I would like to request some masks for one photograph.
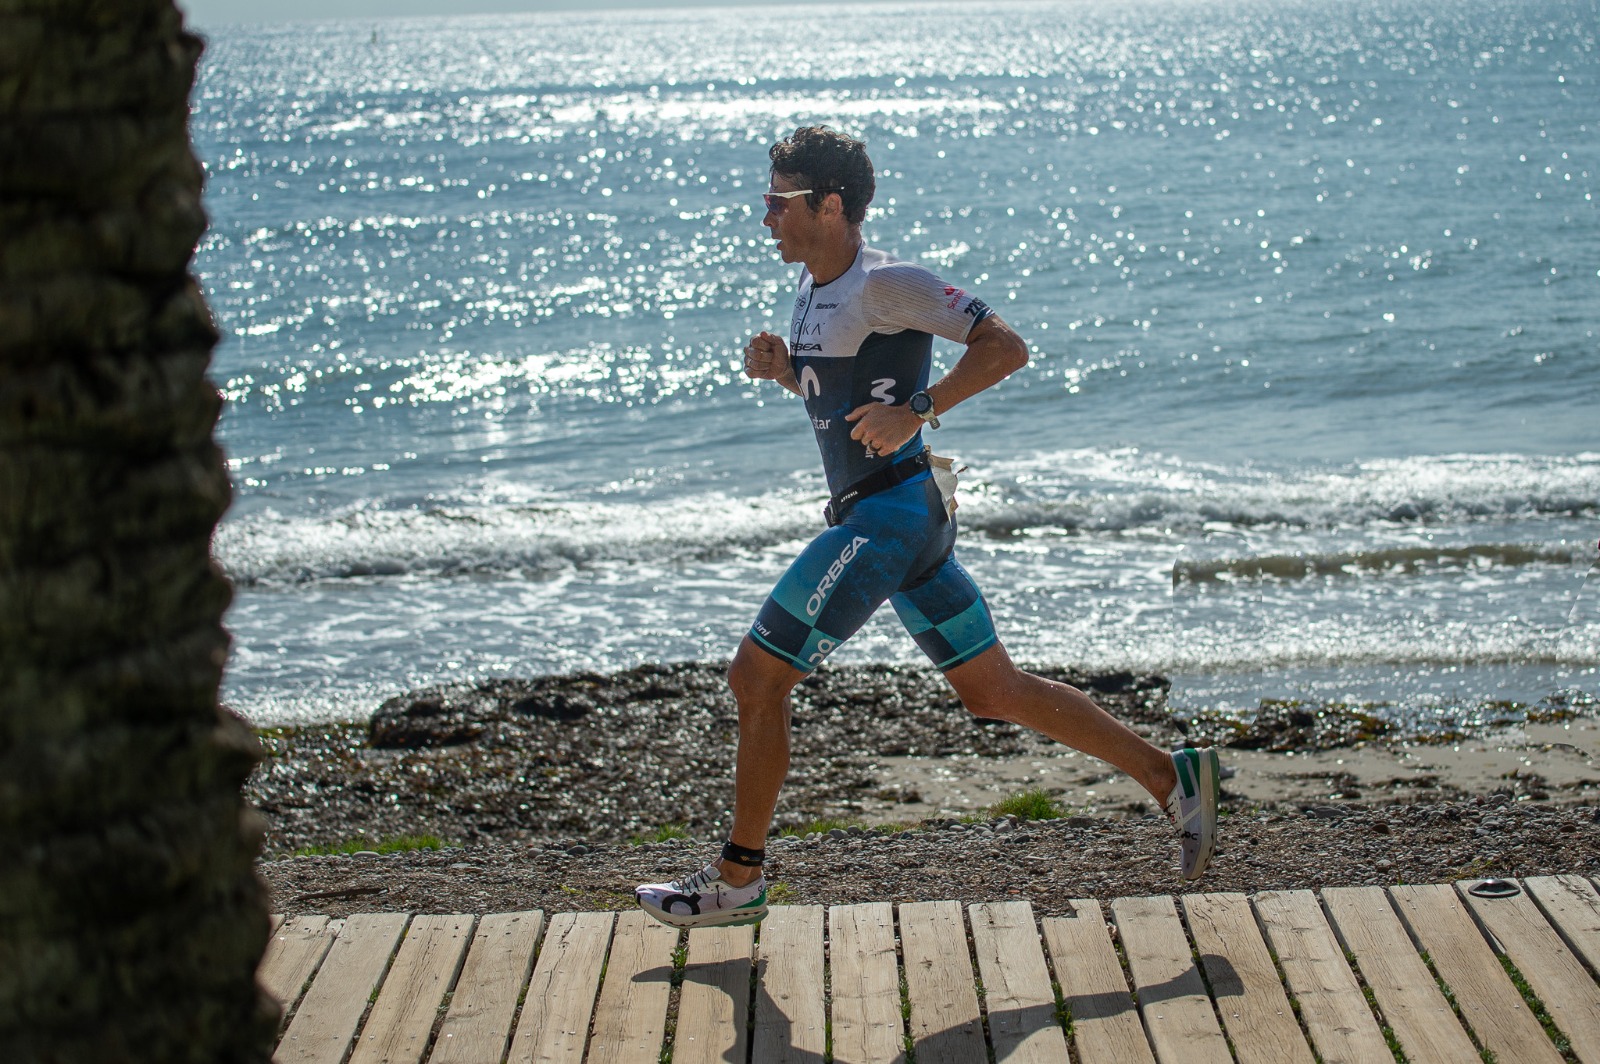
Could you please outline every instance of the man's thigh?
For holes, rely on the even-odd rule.
[[[916,555],[901,538],[889,532],[845,524],[828,529],[809,544],[780,579],[759,612],[749,635],[756,645],[806,673],[816,668],[833,650],[850,638],[901,584]]]
[[[989,610],[976,584],[952,554],[948,556],[933,577],[914,588],[894,595],[891,602],[905,627],[933,664],[944,672],[969,662],[997,643],[997,636]]]

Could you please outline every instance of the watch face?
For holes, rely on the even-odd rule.
[[[933,409],[933,400],[924,392],[917,392],[909,399],[909,405],[912,412],[920,416],[926,415]]]

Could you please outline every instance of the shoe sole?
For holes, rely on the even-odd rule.
[[[1184,877],[1187,882],[1197,881],[1206,870],[1214,854],[1215,844],[1217,812],[1220,802],[1220,761],[1214,749],[1209,748],[1199,752],[1199,773],[1198,786],[1200,794],[1210,796],[1209,808],[1202,817],[1202,827],[1210,829],[1203,831],[1199,853],[1193,873]]]
[[[641,901],[640,909],[661,923],[680,929],[745,926],[760,923],[769,912],[765,903],[756,909],[735,909],[696,915],[681,915],[669,913]]]

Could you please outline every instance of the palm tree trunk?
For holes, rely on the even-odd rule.
[[[188,100],[201,47],[170,0],[0,0],[0,1061],[266,1061],[276,1013],[255,988],[254,969],[268,935],[264,891],[253,869],[260,833],[239,788],[261,754],[248,728],[217,706],[228,642],[221,620],[232,591],[210,557],[210,539],[231,495],[223,458],[212,437],[221,401],[205,375],[217,334],[188,264],[206,223],[200,201],[202,173],[187,139]]]

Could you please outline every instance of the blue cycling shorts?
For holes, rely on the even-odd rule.
[[[952,555],[956,532],[932,477],[926,475],[855,502],[840,524],[822,533],[808,545],[778,582],[757,615],[749,636],[758,646],[804,672],[810,672],[858,630],[885,600],[890,602],[909,633],[937,668],[946,671],[973,659],[997,641],[990,613],[975,583]]]

